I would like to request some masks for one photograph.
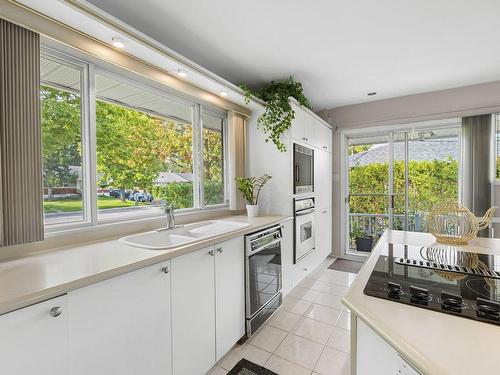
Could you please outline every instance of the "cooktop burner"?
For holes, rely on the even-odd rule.
[[[385,251],[380,255],[364,290],[365,294],[384,299],[489,323],[500,325],[500,257],[496,256],[464,251],[457,247],[442,245],[434,247],[418,247],[389,243]]]

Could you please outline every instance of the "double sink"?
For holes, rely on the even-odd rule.
[[[226,220],[213,220],[211,221],[204,221],[177,227],[170,229],[161,229],[149,232],[142,233],[121,238],[120,240],[128,245],[153,250],[164,250],[192,243],[198,241],[240,230],[251,225],[249,224],[236,221]]]

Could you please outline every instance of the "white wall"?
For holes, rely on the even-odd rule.
[[[247,145],[246,175],[258,177],[264,173],[270,174],[273,178],[262,188],[259,200],[260,212],[263,214],[273,214],[292,215],[293,203],[291,199],[293,182],[290,173],[293,161],[292,156],[292,150],[287,150],[287,152],[278,152],[275,145],[271,142],[265,142],[266,137],[262,130],[257,128],[257,118],[263,112],[263,108],[253,112],[251,117],[246,121]],[[283,139],[283,143],[289,144],[289,131]],[[289,180],[289,183],[283,184],[284,180]],[[264,171],[262,165],[268,166]],[[282,189],[285,185],[285,191]]]

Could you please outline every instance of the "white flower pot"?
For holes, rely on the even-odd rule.
[[[256,217],[258,216],[259,206],[257,205],[251,205],[247,204],[246,206],[247,212],[247,216],[251,218]]]

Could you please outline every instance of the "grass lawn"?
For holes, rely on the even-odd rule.
[[[43,202],[45,214],[46,213],[71,212],[83,210],[82,199],[64,198],[59,199],[47,200]],[[128,201],[122,202],[120,199],[111,197],[103,196],[98,196],[98,208],[101,209],[116,208],[133,206],[136,204],[132,201]]]

